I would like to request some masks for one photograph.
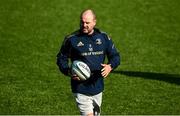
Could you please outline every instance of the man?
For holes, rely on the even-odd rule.
[[[96,22],[96,17],[94,12],[90,9],[83,11],[80,18],[81,18],[80,23],[80,29],[78,30],[66,37],[57,56],[57,65],[58,65],[61,72],[66,75],[71,77],[71,88],[76,100],[78,108],[79,108],[81,115],[100,115],[100,108],[102,100],[102,92],[104,88],[104,78],[106,78],[112,70],[116,68],[120,63],[120,57],[112,41],[107,35],[106,33],[100,31],[99,29],[95,28]],[[92,73],[90,78],[88,80],[84,81],[78,81],[80,80],[77,75],[72,75],[71,73],[71,69],[69,65],[68,59],[70,59],[72,63],[75,60],[80,60],[84,62],[89,66]],[[108,59],[108,64],[104,63],[105,59],[106,55]]]

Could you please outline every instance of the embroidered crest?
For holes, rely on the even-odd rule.
[[[102,43],[101,39],[96,39],[96,44],[98,45],[102,44]]]

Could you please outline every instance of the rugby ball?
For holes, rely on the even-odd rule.
[[[74,61],[73,61],[71,69],[72,70],[72,74],[76,74],[80,79],[81,81],[85,81],[86,80],[89,78],[90,78],[91,72],[89,66],[85,63],[81,61],[76,60]]]

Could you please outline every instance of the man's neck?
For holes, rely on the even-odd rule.
[[[92,35],[94,33],[94,29],[89,33],[88,34],[88,35]]]

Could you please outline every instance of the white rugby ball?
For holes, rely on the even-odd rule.
[[[81,61],[75,60],[74,62],[73,60],[72,67],[72,73],[74,73],[79,77],[81,81],[84,81],[88,79],[89,77],[90,79],[91,72],[89,66],[85,63]]]

